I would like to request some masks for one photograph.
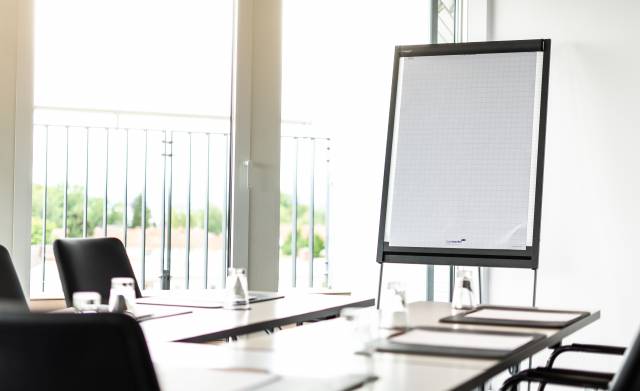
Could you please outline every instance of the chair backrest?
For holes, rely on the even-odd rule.
[[[640,333],[639,333],[632,345],[625,351],[624,360],[620,370],[616,374],[611,384],[610,390],[617,391],[640,390]]]
[[[111,285],[111,279],[115,277],[130,277],[136,279],[125,248],[121,241],[115,238],[89,238],[87,239],[67,239],[54,241],[53,246],[54,253],[67,305],[71,307],[73,293],[80,291],[95,291],[101,294],[103,303],[107,304]],[[136,281],[135,288],[137,297],[141,297],[141,293]]]
[[[159,386],[146,343],[140,327],[134,319],[126,315],[109,313],[89,314],[0,313],[0,375],[3,390],[131,390],[158,391]]]
[[[12,261],[9,252],[4,246],[0,245],[0,300],[7,301],[13,301],[17,305],[27,308],[27,303],[17,275]]]

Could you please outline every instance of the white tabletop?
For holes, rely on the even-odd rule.
[[[251,304],[250,310],[235,310],[188,307],[171,307],[182,308],[189,312],[185,314],[144,321],[140,323],[147,341],[157,341],[162,342],[175,341],[204,342],[263,330],[290,324],[308,321],[339,314],[340,310],[346,307],[359,306],[371,306],[374,302],[372,298],[361,298],[348,295],[333,295],[301,294],[289,293],[283,298]],[[160,306],[137,304],[141,312],[152,312],[166,306]]]
[[[333,319],[275,332],[273,335],[253,334],[233,343],[216,346],[197,344],[152,342],[150,346],[151,354],[160,374],[176,368],[195,368],[211,375],[211,369],[260,371],[262,373],[281,376],[313,377],[321,376],[328,377],[349,374],[374,374],[379,380],[367,384],[364,389],[373,390],[428,389],[433,391],[444,390],[466,390],[512,365],[503,360],[483,359],[386,353],[375,353],[369,356],[354,353],[355,348],[353,324],[343,319]],[[409,322],[411,326],[432,326],[479,330],[493,330],[540,333],[547,336],[535,347],[535,351],[540,351],[599,318],[599,312],[595,311],[582,321],[564,329],[532,329],[528,328],[466,325],[448,325],[440,323],[439,319],[453,313],[450,304],[420,302],[409,304]],[[381,330],[378,335],[383,336],[392,332],[392,330]],[[164,383],[167,389],[174,389],[171,383]],[[525,357],[511,357],[519,362]]]

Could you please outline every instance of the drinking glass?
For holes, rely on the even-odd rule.
[[[229,268],[227,273],[226,286],[226,291],[225,308],[238,309],[249,309],[249,294],[246,269],[240,268]]]
[[[97,292],[79,291],[81,292],[74,292],[72,298],[73,306],[76,312],[81,313],[94,313],[98,312],[101,304],[101,295]]]
[[[121,302],[124,302],[124,310],[131,313],[135,313],[136,298],[135,285],[134,279],[129,277],[117,277],[111,279],[111,287],[109,301],[109,312],[117,312],[121,309],[119,307]]]
[[[346,308],[340,311],[340,317],[348,321],[350,348],[357,353],[362,354],[369,355],[373,353],[374,346],[372,344],[374,340],[378,338],[379,334],[379,315],[378,311],[372,308]]]
[[[380,327],[385,328],[401,328],[406,327],[408,315],[406,305],[406,292],[405,283],[398,281],[391,281],[388,284],[386,289],[382,292],[382,302],[380,306]]]
[[[457,270],[453,295],[453,300],[452,304],[454,309],[472,309],[475,305],[475,301],[472,289],[472,273],[468,270]]]

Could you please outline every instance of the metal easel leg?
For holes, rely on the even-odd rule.
[[[480,266],[478,266],[478,295],[479,301],[478,299],[479,304],[482,304],[482,267]]]
[[[434,302],[434,288],[435,284],[434,271],[434,265],[427,265],[426,270],[427,275],[426,276],[426,300],[430,302]]]
[[[379,277],[378,292],[376,304],[376,309],[380,309],[381,290],[383,274],[383,265],[385,264],[381,262],[380,265]]]
[[[449,273],[449,280],[450,284],[449,288],[449,302],[453,302],[453,295],[455,280],[455,268],[454,266],[450,266]]]
[[[537,269],[532,269],[534,270],[533,285],[533,291],[532,306],[534,307],[536,306],[537,290]]]
[[[537,269],[534,269],[533,284],[533,285],[532,306],[535,307],[536,305],[537,285]],[[532,357],[530,356],[528,360],[528,368],[531,369],[532,367]],[[531,387],[531,382],[527,382],[527,390],[530,391]]]

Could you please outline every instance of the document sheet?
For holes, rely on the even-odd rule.
[[[512,351],[522,346],[531,341],[535,337],[524,335],[499,335],[475,333],[467,333],[447,331],[439,331],[419,329],[415,329],[389,339],[389,340],[395,343],[418,345],[424,345],[455,348],[462,348],[488,350]]]
[[[567,322],[576,319],[582,315],[578,313],[560,312],[538,311],[525,311],[489,309],[481,309],[465,315],[466,318],[473,318],[488,319],[521,321],[542,322]]]
[[[524,250],[530,238],[532,206],[531,187],[535,184],[535,160],[531,153],[538,150],[532,146],[538,132],[539,114],[541,54],[534,52],[488,54],[404,57],[400,61],[396,101],[393,148],[391,165],[386,237],[391,246]]]

